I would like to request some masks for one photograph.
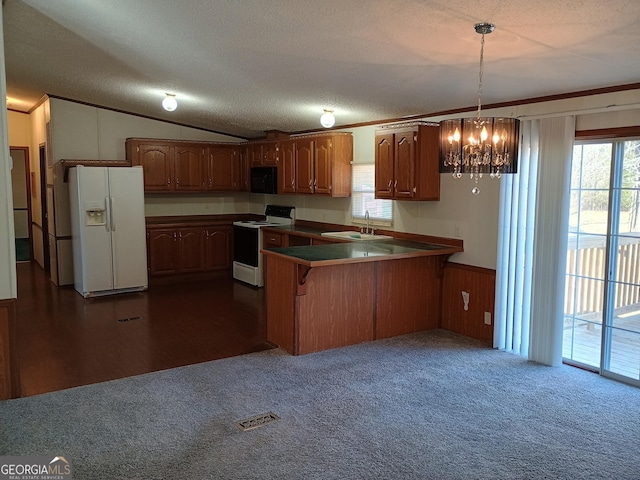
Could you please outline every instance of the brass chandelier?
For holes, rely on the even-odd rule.
[[[480,191],[478,185],[479,179],[485,174],[489,174],[493,178],[500,178],[502,174],[517,173],[519,119],[504,117],[481,117],[481,102],[483,82],[484,50],[485,35],[494,31],[495,27],[492,23],[479,23],[474,26],[475,31],[482,36],[481,44],[478,95],[478,106],[477,115],[473,118],[466,118],[445,120],[440,122],[440,173],[451,173],[456,179],[467,173],[476,181],[471,193],[477,195]]]

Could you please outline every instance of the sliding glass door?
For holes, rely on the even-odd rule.
[[[565,361],[596,370],[605,375],[617,377],[640,385],[640,139],[575,143],[573,155],[571,190],[571,205],[565,288],[565,309],[563,355]]]

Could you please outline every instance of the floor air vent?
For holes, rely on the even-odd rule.
[[[136,320],[140,320],[143,318],[140,316],[133,316],[135,317],[131,317],[119,319],[116,321],[121,323]]]
[[[268,423],[276,421],[280,419],[280,417],[270,411],[269,413],[259,415],[251,418],[236,422],[235,424],[240,430],[246,431],[254,429],[262,426]]]

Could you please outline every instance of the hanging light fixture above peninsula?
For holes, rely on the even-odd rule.
[[[483,175],[488,173],[492,178],[500,178],[502,174],[517,173],[519,122],[516,118],[481,117],[481,102],[483,82],[484,50],[485,35],[494,32],[495,26],[490,23],[479,23],[474,26],[475,31],[482,35],[480,57],[477,115],[473,118],[452,119],[440,121],[440,137],[441,173],[451,173],[456,179],[467,173],[476,181],[471,193],[477,195],[480,191],[477,183]]]

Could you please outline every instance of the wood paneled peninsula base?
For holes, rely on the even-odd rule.
[[[443,267],[450,254],[462,251],[462,247],[400,240],[391,240],[280,248],[262,251],[266,259],[267,339],[295,356],[418,331],[437,328],[440,309],[440,298]]]

